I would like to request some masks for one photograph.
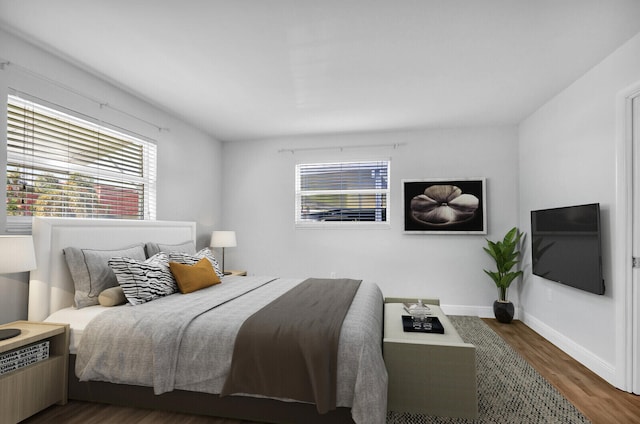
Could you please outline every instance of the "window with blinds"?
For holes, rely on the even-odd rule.
[[[156,155],[156,143],[133,137],[12,95],[8,96],[6,197],[7,228],[8,232],[29,232],[32,216],[133,219],[155,219]]]
[[[389,176],[389,161],[355,161],[353,162],[302,164],[296,165],[296,224],[303,225],[307,224],[356,222],[383,223],[388,222]]]

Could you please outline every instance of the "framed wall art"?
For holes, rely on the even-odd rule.
[[[403,180],[404,233],[412,234],[487,234],[486,195],[486,178],[465,178],[463,179],[437,179]]]

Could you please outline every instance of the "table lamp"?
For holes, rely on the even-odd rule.
[[[32,236],[6,235],[0,235],[0,274],[5,274],[23,272],[32,270],[36,268],[36,262]],[[22,332],[18,329],[6,328],[8,329],[0,329],[0,340],[8,339],[20,335]]]
[[[222,248],[222,268],[224,275],[229,275],[232,273],[225,271],[224,258],[224,251],[225,247],[237,247],[236,236],[235,231],[213,231],[211,238],[210,247],[218,247]]]

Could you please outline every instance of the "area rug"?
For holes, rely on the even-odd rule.
[[[493,423],[544,424],[590,423],[577,409],[499,336],[479,318],[468,316],[449,316],[451,321],[464,341],[476,345],[479,410],[478,418],[474,420],[392,412],[387,413],[387,424],[433,424]]]

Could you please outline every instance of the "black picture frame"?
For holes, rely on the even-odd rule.
[[[402,180],[403,188],[404,232],[408,234],[487,234],[486,191],[486,178],[454,178],[450,179],[438,178],[436,179],[414,179]]]

